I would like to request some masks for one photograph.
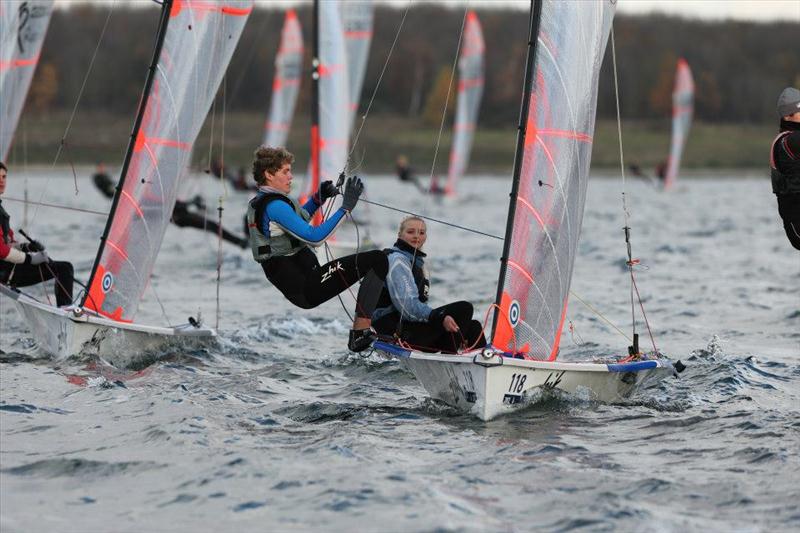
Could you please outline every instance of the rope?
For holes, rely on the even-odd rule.
[[[422,215],[417,213],[401,209],[377,202],[361,199],[359,201],[387,209],[406,214],[437,223],[480,235],[503,241],[503,237],[478,230],[439,219]]]
[[[117,2],[114,0],[110,8],[99,38],[93,53],[89,66],[85,75],[69,120],[63,135],[58,149],[51,166],[51,170],[55,168],[62,150],[66,145],[66,139],[85,89],[86,84],[91,73],[101,44]],[[40,195],[39,201],[41,202],[47,190],[53,173],[49,173],[43,189]],[[37,204],[33,214],[33,220],[36,220],[39,206]],[[77,186],[77,177],[75,177],[76,181],[76,194],[78,193]],[[73,174],[75,175],[74,165],[73,167]]]
[[[4,197],[3,200],[9,200],[9,201],[22,203],[28,205],[33,205],[42,206],[71,211],[93,214],[106,217],[108,216],[108,212],[103,212],[87,209],[65,206],[50,203],[29,201],[28,200],[9,197]]]
[[[356,147],[362,130],[365,124],[378,91],[381,85],[383,77],[393,53],[403,27],[411,3],[407,4],[393,41],[383,66],[376,85],[371,96],[366,110],[364,114],[361,118],[361,122],[355,136],[347,159],[346,166],[349,166],[350,159]]]

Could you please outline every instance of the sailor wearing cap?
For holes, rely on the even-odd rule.
[[[792,87],[788,87],[783,90],[778,99],[777,110],[780,119],[780,132],[772,144],[770,155],[771,178],[773,191],[777,197],[779,214],[782,218],[787,236],[790,242],[796,249],[800,250],[800,90]]]

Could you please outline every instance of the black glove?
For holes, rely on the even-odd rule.
[[[361,180],[356,175],[351,177],[347,178],[343,195],[342,209],[343,208],[351,213],[357,203],[364,189],[364,186]]]
[[[322,205],[326,199],[336,196],[339,193],[331,180],[328,180],[321,183],[317,192],[314,196],[314,200],[318,205]]]
[[[30,240],[30,242],[26,243],[22,243],[19,247],[20,250],[27,253],[36,252],[40,252],[45,250],[45,246],[38,241],[34,240]]]

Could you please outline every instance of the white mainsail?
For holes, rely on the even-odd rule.
[[[264,145],[274,147],[285,146],[295,108],[301,81],[304,47],[301,26],[298,18],[294,10],[290,9],[286,13],[280,43],[275,62],[275,73],[273,81],[271,101],[269,115],[265,126]]]
[[[188,167],[192,146],[206,117],[252,7],[252,0],[166,0],[163,10],[153,74],[149,77],[145,92],[105,232],[82,305],[114,320],[132,322],[148,282],[174,207],[179,182]]]
[[[341,3],[341,14],[346,46],[348,73],[350,115],[349,124],[351,129],[358,110],[369,54],[369,50],[373,33],[373,1],[350,0]]]
[[[6,161],[20,115],[22,111],[33,75],[39,60],[41,49],[52,13],[52,0],[1,0],[0,5],[0,161]]]
[[[319,42],[318,51],[318,126],[312,126],[312,179],[307,190],[307,194],[313,194],[317,189],[321,180],[336,180],[340,172],[344,170],[347,158],[350,113],[348,104],[349,96],[347,73],[347,55],[343,29],[338,2],[322,1],[317,3],[319,25],[317,29]]]
[[[693,114],[694,88],[694,80],[686,59],[680,58],[677,63],[675,81],[672,97],[673,106],[672,115],[672,129],[670,151],[664,178],[664,187],[668,188],[674,185],[680,166],[683,152],[691,125]]]
[[[537,3],[535,10],[540,18],[536,40],[531,92],[521,154],[522,160],[514,164],[520,175],[515,178],[510,207],[503,266],[499,282],[497,302],[500,310],[495,319],[493,344],[502,350],[524,352],[535,359],[556,359],[564,323],[574,261],[583,215],[595,122],[598,77],[614,13],[615,0],[606,0],[586,3],[546,0]]]
[[[454,128],[454,136],[450,156],[448,177],[445,189],[446,194],[451,195],[455,193],[457,183],[464,174],[468,165],[484,86],[484,64],[485,46],[480,23],[476,14],[471,10],[466,17],[463,42],[458,65],[459,74],[457,107]]]

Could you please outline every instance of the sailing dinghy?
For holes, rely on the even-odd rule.
[[[0,161],[7,162],[10,148],[34,72],[38,63],[41,49],[52,13],[52,0],[5,0],[0,3]]]
[[[670,152],[667,162],[664,178],[664,189],[671,188],[675,183],[680,167],[682,156],[691,126],[693,114],[694,90],[694,82],[691,70],[686,60],[681,58],[677,62],[675,81],[672,96],[673,105],[672,116],[672,128],[670,148]]]
[[[79,354],[98,354],[114,365],[124,365],[142,353],[176,341],[202,342],[215,338],[216,332],[194,320],[179,326],[148,326],[134,323],[136,312],[147,285],[174,207],[179,181],[187,170],[192,147],[210,107],[252,7],[252,0],[163,0],[154,53],[113,203],[85,293],[79,305],[60,308],[42,303],[15,289],[0,284],[0,292],[13,300],[43,350],[58,358]]]
[[[455,196],[457,183],[460,181],[467,169],[471,152],[484,85],[484,66],[485,46],[480,23],[476,13],[469,10],[465,23],[463,43],[458,64],[459,79],[457,105],[454,126],[454,136],[450,154],[448,176],[443,190],[439,189],[434,175],[431,186],[431,192],[443,194],[450,197]]]
[[[273,80],[271,101],[268,119],[265,125],[263,146],[280,147],[285,146],[286,141],[291,125],[301,82],[304,47],[301,26],[298,18],[294,10],[290,9],[286,13],[279,48],[275,61],[275,75]]]
[[[574,261],[583,214],[593,136],[599,72],[614,13],[615,0],[586,3],[549,0],[531,2],[529,45],[511,196],[490,346],[457,354],[421,353],[395,342],[375,341],[373,348],[398,360],[417,377],[431,396],[486,421],[535,400],[545,391],[559,391],[611,403],[632,393],[643,382],[674,374],[676,365],[657,354],[641,355],[635,339],[631,357],[587,362],[556,362],[564,324]]]

